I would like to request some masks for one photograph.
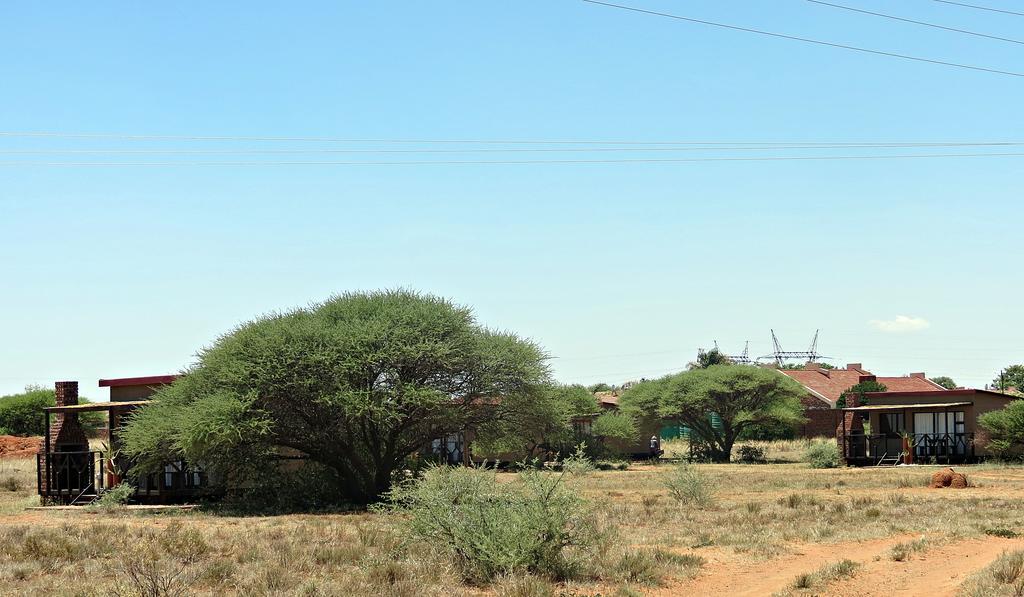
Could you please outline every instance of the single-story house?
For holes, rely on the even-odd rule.
[[[99,493],[121,483],[129,463],[119,454],[120,444],[117,432],[123,420],[132,410],[149,402],[149,398],[162,386],[174,382],[175,375],[99,380],[99,387],[110,387],[110,402],[78,404],[78,381],[60,381],[55,383],[55,406],[45,408],[46,433],[37,460],[37,490],[44,501],[72,504],[86,503],[97,497]],[[201,490],[206,483],[205,474],[183,462],[167,463],[163,471],[131,480],[136,489],[135,498],[142,502],[165,503],[189,499]],[[79,412],[104,411],[108,413],[107,435],[104,449],[93,449],[78,421]]]
[[[837,409],[837,403],[843,394],[856,384],[867,381],[876,381],[886,387],[888,392],[947,392],[945,388],[928,379],[925,373],[914,373],[901,377],[875,376],[860,363],[850,363],[844,368],[826,368],[816,363],[808,362],[802,370],[779,369],[780,373],[794,380],[803,386],[806,392],[802,400],[806,421],[798,430],[798,435],[807,438],[826,436],[833,436],[840,420]]]
[[[855,399],[840,411],[844,413],[836,432],[842,458],[851,465],[895,464],[908,447],[914,462],[958,463],[971,462],[989,455],[983,442],[978,442],[978,417],[984,413],[999,410],[1019,397],[989,390],[969,389],[955,389],[942,392],[930,391],[892,391],[865,393],[866,404],[861,404]],[[871,433],[865,433],[863,422],[866,417]]]

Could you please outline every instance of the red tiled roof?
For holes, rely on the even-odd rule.
[[[847,389],[860,382],[861,376],[872,375],[869,371],[861,369],[821,369],[817,370],[779,370],[784,374],[801,384],[813,395],[833,405]],[[922,376],[892,377],[877,376],[875,381],[887,387],[887,391],[904,392],[929,392],[934,391],[945,392],[945,389]]]
[[[877,381],[886,387],[886,392],[917,392],[940,391],[945,392],[949,390],[923,377],[910,376],[908,377],[878,377]]]

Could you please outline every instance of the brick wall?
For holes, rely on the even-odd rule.
[[[803,415],[808,420],[797,429],[799,436],[805,438],[828,437],[833,435],[838,421],[836,411],[828,404],[815,396],[808,394],[801,401],[804,410]]]
[[[846,435],[857,433],[863,434],[864,431],[862,418],[860,413],[837,411],[842,414],[837,418],[837,425],[835,430],[835,434],[839,448],[840,458],[845,461],[850,454],[850,448],[846,441]],[[851,393],[847,395],[846,407],[853,408],[859,406],[859,396],[855,393]]]
[[[51,451],[71,451],[88,449],[88,440],[78,421],[78,413],[53,413],[51,421],[50,435]],[[55,385],[55,406],[70,406],[78,404],[78,381],[57,381]]]
[[[88,440],[79,422],[77,413],[51,413],[50,418],[50,431],[49,436],[51,452],[66,451],[88,451]],[[55,406],[69,406],[78,404],[78,383],[74,381],[57,381],[55,385]],[[37,463],[40,471],[45,471],[45,453],[46,445],[45,441],[41,444],[37,458]],[[46,493],[48,486],[48,481],[45,474],[41,474],[39,480],[41,493]]]

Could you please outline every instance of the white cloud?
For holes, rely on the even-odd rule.
[[[903,315],[898,315],[895,319],[887,320],[870,320],[869,324],[876,329],[888,333],[899,333],[921,331],[931,326],[930,322],[923,318],[915,317],[910,317]]]

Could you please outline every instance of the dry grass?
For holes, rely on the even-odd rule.
[[[937,468],[891,469],[809,469],[806,464],[728,465],[693,465],[721,488],[708,506],[679,506],[665,486],[674,466],[633,465],[628,471],[597,471],[572,481],[585,498],[597,503],[601,525],[608,532],[604,547],[583,578],[561,586],[537,577],[506,578],[488,588],[463,584],[457,570],[428,545],[409,543],[400,536],[392,514],[360,513],[237,518],[197,512],[155,516],[113,512],[24,512],[34,502],[35,474],[32,461],[1,461],[0,466],[0,586],[16,595],[135,594],[149,582],[162,583],[190,595],[279,595],[385,594],[390,595],[476,595],[643,594],[650,587],[673,587],[693,576],[713,573],[701,558],[760,559],[801,550],[799,546],[911,535],[927,536],[929,544],[985,535],[993,529],[1024,533],[1024,467],[998,465],[970,467],[969,472],[980,486],[955,492],[926,489],[923,482]],[[2,489],[5,476],[22,479],[26,487],[11,491]],[[807,447],[797,444],[773,449],[775,454],[800,453]],[[913,556],[916,543],[880,557]],[[513,474],[501,474],[500,482],[518,482]],[[826,583],[824,573],[807,582]]]
[[[36,494],[36,475],[35,464],[32,459],[0,459],[0,516],[20,512],[25,508],[34,505],[38,505],[38,498]]]
[[[1019,597],[1024,596],[1024,551],[1016,551],[1005,553],[987,567],[967,580],[961,588],[960,594],[972,597],[989,597],[1008,596]]]

